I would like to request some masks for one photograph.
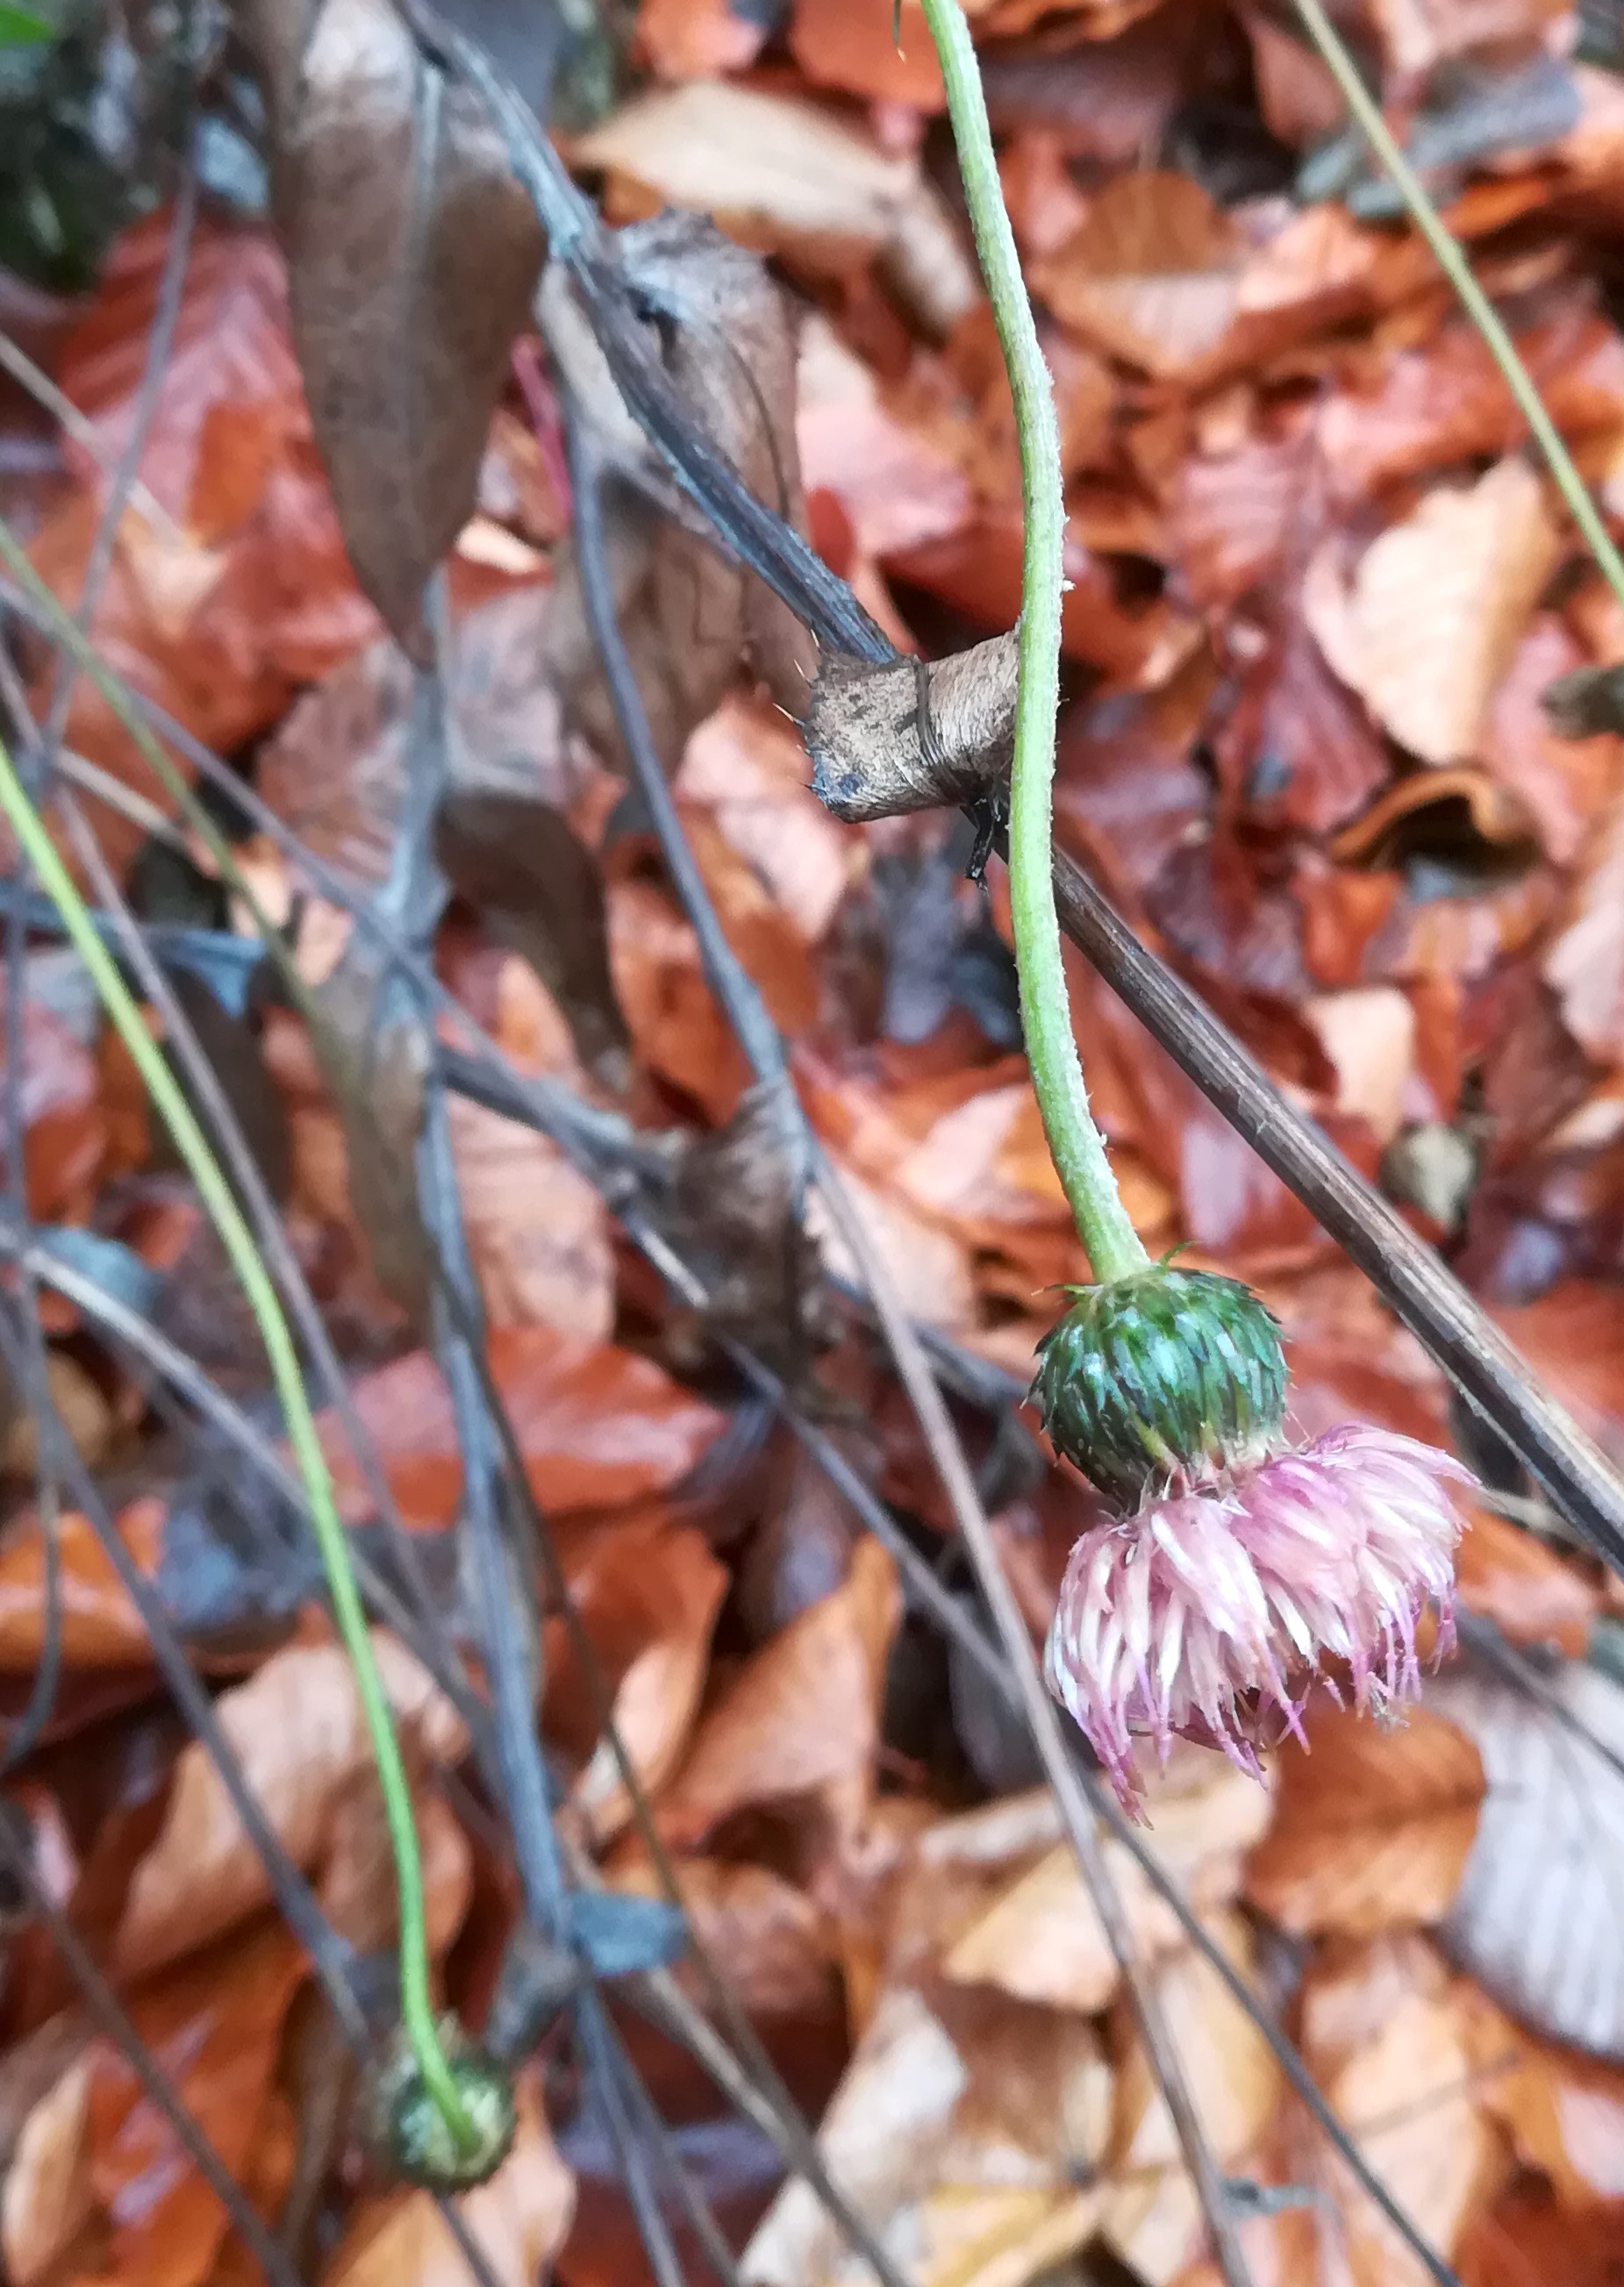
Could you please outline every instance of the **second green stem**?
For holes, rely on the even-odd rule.
[[[1149,1259],[1122,1205],[1089,1105],[1073,1034],[1052,879],[1052,796],[1059,675],[1065,516],[1058,429],[1050,377],[1039,341],[1003,198],[974,47],[958,0],[923,0],[923,9],[940,65],[970,218],[1012,392],[1021,470],[1024,524],[1021,611],[1018,637],[1018,685],[1009,829],[1011,917],[1025,1036],[1032,1077],[1049,1147],[1096,1279],[1105,1282],[1144,1268]]]

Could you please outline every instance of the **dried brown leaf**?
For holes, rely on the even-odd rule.
[[[581,139],[577,158],[670,205],[710,213],[747,242],[811,259],[836,249],[842,268],[855,256],[877,256],[928,331],[942,336],[979,297],[974,274],[939,198],[913,157],[891,156],[826,112],[803,101],[716,81],[696,81],[685,87],[638,96]]]
[[[1184,174],[1149,170],[1122,173],[1107,183],[1094,201],[1085,221],[1056,253],[1033,266],[1034,282],[1057,316],[1106,350],[1161,377],[1176,376],[1198,365],[1225,336],[1234,318],[1241,275],[1242,243],[1232,224],[1200,185]]]
[[[1562,925],[1544,953],[1540,972],[1557,995],[1568,1030],[1599,1061],[1614,1062],[1624,1053],[1624,801],[1620,801],[1602,823],[1592,842]]]
[[[270,1825],[296,1864],[309,1871],[319,1864],[329,1848],[335,1805],[350,1783],[371,1769],[371,1753],[352,1669],[337,1645],[292,1645],[273,1655],[256,1675],[219,1699],[217,1718]],[[135,1871],[112,1946],[118,1973],[127,1976],[143,1974],[206,1942],[270,1903],[270,1876],[235,1812],[210,1757],[195,1741],[178,1758],[162,1827]],[[455,1763],[466,1748],[464,1726],[410,1653],[381,1630],[372,1640],[396,1722],[410,1732],[415,1752],[433,1765]]]
[[[1320,1705],[1304,1718],[1310,1752],[1289,1742],[1279,1753],[1279,1808],[1274,1825],[1250,1856],[1245,1889],[1250,1903],[1295,1933],[1330,1931],[1359,1935],[1438,1919],[1450,1909],[1477,1829],[1486,1782],[1477,1750],[1465,1732],[1425,1705],[1398,1728],[1383,1729],[1364,1716]]]
[[[4,2180],[0,2187],[0,2254],[11,2287],[33,2287],[51,2270],[91,2212],[88,2143],[91,2066],[87,2030],[74,2013],[51,2020],[12,2049],[0,2067],[0,2152],[4,2152]]]
[[[660,1492],[681,1479],[721,1432],[725,1417],[677,1386],[653,1363],[615,1347],[539,1325],[492,1330],[488,1365],[537,1500],[551,1516],[574,1509],[611,1508]],[[353,1405],[377,1448],[388,1483],[408,1528],[438,1528],[450,1523],[457,1512],[463,1471],[449,1395],[432,1357],[419,1349],[362,1377],[353,1387]],[[335,1415],[325,1410],[317,1421],[345,1514],[357,1519],[371,1513],[365,1479]]]
[[[1187,2088],[1216,2159],[1232,2171],[1256,2147],[1276,2107],[1282,2084],[1279,2069],[1262,2035],[1204,1958],[1184,1951],[1153,1972],[1162,2015],[1184,2071]],[[1199,2197],[1182,2162],[1178,2136],[1140,2044],[1129,2046],[1117,2078],[1102,2231],[1113,2251],[1158,2287],[1198,2254],[1204,2236]],[[1216,1919],[1212,1933],[1243,1974],[1252,1968],[1248,1927],[1235,1915]]]
[[[1412,514],[1381,535],[1362,555],[1351,583],[1343,585],[1328,553],[1318,555],[1304,584],[1304,603],[1311,626],[1330,664],[1400,744],[1433,765],[1461,761],[1474,753],[1489,702],[1529,621],[1558,553],[1557,533],[1540,481],[1525,460],[1503,460],[1468,487],[1440,487],[1427,494]]]
[[[1503,2147],[1485,2115],[1481,2085],[1474,2075],[1469,2002],[1420,1941],[1383,1941],[1311,1976],[1303,1998],[1302,2045],[1305,2060],[1365,2158],[1428,2243],[1448,2260],[1474,2211],[1495,2190],[1505,2172]],[[1336,2161],[1332,2161],[1332,2188],[1340,2221],[1339,2238],[1352,2277],[1417,2287],[1430,2275]]]
[[[677,1871],[683,1907],[710,1957],[725,1966],[730,1989],[752,2016],[810,2016],[827,2013],[838,1993],[836,1954],[828,1919],[806,1894],[765,1867],[746,1862],[701,1858],[680,1860]],[[612,1867],[614,1887],[650,1898],[666,1895],[652,1865],[639,1858]],[[706,1989],[693,1978],[694,1998],[701,2001]]]
[[[424,585],[473,510],[480,459],[513,339],[525,321],[543,254],[540,226],[479,97],[444,78],[387,0],[306,0],[292,10],[262,0],[237,0],[234,19],[257,65],[271,118],[274,212],[289,261],[293,324],[314,427],[356,574],[393,632],[420,659],[431,650],[421,611]]]
[[[1624,2072],[1532,2035],[1475,1991],[1468,1996],[1473,2050],[1485,2108],[1509,2131],[1523,2164],[1546,2176],[1566,2207],[1582,2209],[1624,2197]]]
[[[657,1821],[669,1841],[679,1848],[692,1847],[722,1819],[749,1805],[838,1792],[849,1800],[871,1784],[885,1663],[901,1606],[892,1559],[865,1537],[854,1548],[848,1579],[837,1592],[805,1610],[740,1670],[702,1721],[688,1755],[657,1808]]]

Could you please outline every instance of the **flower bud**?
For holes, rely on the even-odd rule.
[[[468,2134],[460,2137],[431,2093],[403,2030],[381,2064],[371,2093],[373,2139],[382,2161],[394,2175],[422,2188],[440,2193],[461,2191],[486,2181],[502,2164],[512,2144],[517,2122],[511,2077],[471,2042],[454,2014],[440,2019],[440,2039],[467,2118]]]
[[[1072,1305],[1041,1342],[1031,1399],[1055,1448],[1120,1506],[1132,1508],[1150,1492],[1213,1484],[1224,1473],[1261,1460],[1280,1432],[1287,1379],[1277,1323],[1264,1303],[1243,1284],[1221,1276],[1161,1265],[1106,1284],[1072,1289]]]

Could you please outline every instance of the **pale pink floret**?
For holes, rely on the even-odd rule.
[[[1439,1650],[1451,1642],[1454,1547],[1461,1527],[1447,1487],[1470,1475],[1449,1456],[1410,1438],[1346,1424],[1300,1448],[1279,1453],[1210,1489],[1149,1500],[1135,1516],[1094,1529],[1077,1543],[1067,1565],[1044,1656],[1048,1684],[1092,1743],[1125,1806],[1137,1803],[1133,1738],[1153,1738],[1163,1761],[1176,1735],[1221,1747],[1240,1768],[1257,1772],[1256,1748],[1299,1729],[1306,1693],[1327,1660],[1345,1663],[1359,1707],[1378,1706],[1418,1692],[1415,1628],[1428,1605],[1438,1610]]]

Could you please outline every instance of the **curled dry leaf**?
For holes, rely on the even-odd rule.
[[[636,98],[582,138],[575,150],[580,162],[606,170],[643,195],[713,215],[748,242],[815,262],[820,251],[876,257],[927,331],[943,335],[973,306],[978,296],[973,271],[937,194],[912,156],[888,156],[868,139],[809,103],[723,83],[701,81]]]
[[[421,605],[424,585],[472,511],[490,415],[504,382],[511,344],[526,320],[543,250],[540,226],[478,95],[445,79],[387,0],[311,0],[293,12],[257,0],[236,0],[232,13],[258,71],[270,119],[275,220],[289,263],[293,326],[313,423],[356,574],[393,632],[418,658],[431,655]]]
[[[337,1644],[288,1646],[217,1703],[218,1720],[268,1822],[294,1863],[308,1872],[320,1864],[330,1845],[336,1806],[353,1781],[371,1769],[371,1751],[348,1658]],[[121,1976],[141,1974],[208,1941],[271,1901],[270,1879],[202,1744],[193,1741],[178,1758],[162,1827],[135,1870],[113,1943],[114,1961]],[[431,1766],[455,1763],[467,1748],[464,1725],[412,1655],[392,1636],[375,1630],[372,1642],[396,1722],[410,1733],[415,1753]]]
[[[1273,1826],[1250,1856],[1245,1892],[1251,1903],[1295,1934],[1332,1931],[1355,1935],[1440,1919],[1454,1898],[1477,1825],[1485,1787],[1485,1769],[1470,1737],[1429,1705],[1416,1709],[1404,1724],[1387,1729],[1348,1710],[1320,1705],[1303,1719],[1308,1749],[1288,1742],[1278,1752],[1279,1808]]]
[[[839,1808],[863,1800],[872,1779],[885,1666],[901,1605],[894,1563],[878,1544],[865,1537],[854,1547],[848,1579],[838,1591],[804,1610],[739,1671],[702,1720],[687,1757],[657,1807],[657,1824],[673,1847],[691,1848],[724,1818],[748,1806],[820,1793]]]
[[[1624,1825],[1624,1782],[1586,1740],[1592,1733],[1616,1755],[1624,1745],[1624,1690],[1596,1668],[1563,1665],[1547,1682],[1568,1722],[1493,1673],[1458,1668],[1433,1687],[1438,1705],[1477,1744],[1488,1783],[1476,1837],[1442,1935],[1454,1958],[1504,2006],[1538,2030],[1613,2060],[1624,2060],[1624,1974],[1617,1873]]]
[[[666,1490],[687,1472],[722,1430],[724,1417],[680,1389],[654,1364],[609,1345],[535,1326],[493,1329],[487,1352],[492,1378],[508,1414],[535,1497],[546,1513],[613,1507]],[[461,1492],[462,1466],[448,1393],[430,1354],[417,1350],[357,1381],[352,1395],[360,1418],[376,1444],[389,1484],[408,1527],[437,1528],[454,1521]],[[345,1515],[360,1519],[371,1512],[364,1477],[335,1416],[324,1411],[317,1421]]]
[[[497,2287],[528,2287],[548,2275],[574,2220],[575,2177],[555,2149],[535,2077],[527,2075],[517,2087],[518,2126],[510,2155],[488,2182],[455,2200],[456,2210],[471,2239],[479,2250]],[[461,2287],[468,2276],[468,2264],[431,2194],[415,2189],[365,2204],[354,2213],[323,2275],[324,2287]]]
[[[821,658],[807,714],[806,739],[813,766],[813,791],[834,815],[850,823],[970,802],[1001,787],[1008,772],[1013,738],[1016,669],[1013,632],[928,666],[918,661],[875,669],[828,653]]]
[[[1540,481],[1525,460],[1502,460],[1470,487],[1440,487],[1428,493],[1412,514],[1371,543],[1345,587],[1329,554],[1318,555],[1305,582],[1304,602],[1309,621],[1330,664],[1400,744],[1435,766],[1463,760],[1474,754],[1491,698],[1523,635],[1559,552],[1557,530]]]

